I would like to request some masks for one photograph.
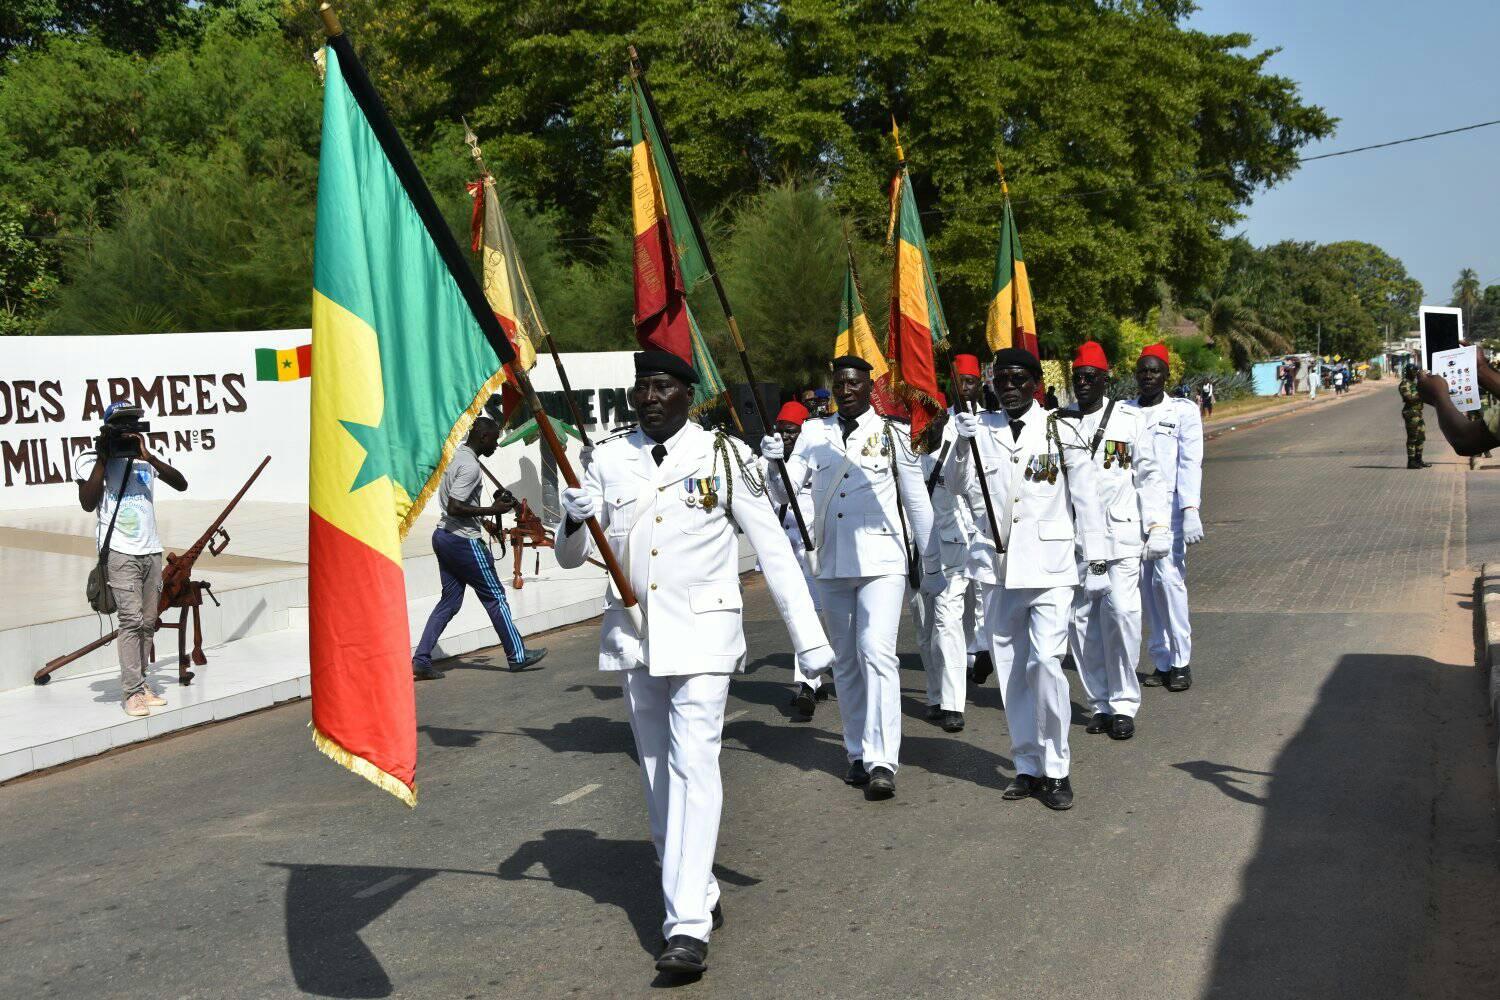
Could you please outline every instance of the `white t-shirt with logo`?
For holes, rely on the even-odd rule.
[[[154,487],[157,475],[154,466],[142,459],[136,459],[131,465],[123,499],[110,541],[110,549],[121,554],[142,555],[162,552],[154,510]],[[121,479],[125,472],[127,458],[109,459],[104,476],[104,490],[97,512],[96,547],[101,550],[120,496]],[[75,475],[80,482],[88,479],[99,459],[92,452],[80,455],[75,465]]]

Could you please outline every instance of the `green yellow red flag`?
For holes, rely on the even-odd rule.
[[[688,292],[708,274],[705,250],[700,246],[685,202],[665,155],[660,128],[637,80],[631,80],[632,212],[634,247],[635,315],[637,338],[643,349],[667,350],[692,363],[698,375],[693,408],[697,413],[716,404],[725,392],[725,385],[687,301]]]
[[[312,365],[311,354],[311,345],[303,345],[286,349],[264,348],[256,348],[255,353],[257,381],[289,381],[310,377]]]
[[[517,367],[529,372],[534,366],[537,354],[535,344],[543,336],[542,324],[530,295],[523,264],[497,194],[494,178],[486,172],[479,180],[468,184],[468,190],[475,200],[472,221],[472,250],[481,255],[483,288],[485,296],[515,350]]]
[[[856,269],[852,254],[846,253],[846,269],[833,357],[852,356],[861,358],[872,366],[872,404],[878,413],[887,416],[909,416],[909,412],[894,395],[891,384],[891,372],[884,353],[878,345],[864,308],[858,282]]]
[[[948,332],[906,164],[897,138],[899,166],[892,184],[890,240],[894,245],[888,349],[895,395],[910,408],[913,441],[920,436],[933,416],[941,409],[935,367],[935,350],[947,347]]]
[[[407,803],[415,804],[416,731],[401,540],[429,497],[473,417],[499,384],[510,346],[480,327],[483,303],[461,291],[453,273],[466,264],[344,35],[330,38],[326,66],[313,282],[309,526],[309,590],[312,723],[319,750]]]
[[[987,313],[986,338],[991,351],[1017,346],[1039,357],[1039,349],[1031,290],[1006,183],[1002,175],[1001,181],[1004,205],[991,297]]]

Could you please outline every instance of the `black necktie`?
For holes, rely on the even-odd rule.
[[[1024,422],[1020,420],[1011,420],[1009,425],[1012,432],[1014,441],[1018,441],[1019,437],[1024,425]]]
[[[651,455],[657,465],[660,466],[666,457],[667,450],[664,444],[656,444],[651,451]]]
[[[846,442],[851,433],[857,428],[857,420],[848,420],[840,416],[839,421],[841,428],[843,441]]]

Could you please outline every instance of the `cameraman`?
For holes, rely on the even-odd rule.
[[[97,513],[96,548],[102,553],[108,536],[107,574],[117,608],[118,640],[124,710],[130,716],[147,716],[150,708],[167,704],[148,684],[145,675],[150,664],[162,579],[162,547],[157,530],[154,508],[154,485],[158,478],[179,492],[187,490],[187,482],[182,473],[154,455],[146,444],[140,408],[117,402],[107,407],[95,451],[81,454],[75,467],[81,508]]]

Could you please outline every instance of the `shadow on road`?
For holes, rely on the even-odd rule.
[[[472,748],[478,746],[483,735],[494,735],[499,731],[443,727],[427,724],[418,726],[418,731],[426,734],[434,746],[449,748]]]
[[[598,904],[614,906],[625,912],[644,951],[654,956],[662,947],[661,926],[663,915],[659,867],[653,846],[647,840],[618,840],[599,837],[594,831],[581,829],[546,830],[541,837],[524,843],[498,867],[499,878],[509,881],[540,881],[584,894]],[[716,864],[713,871],[720,883],[743,887],[759,884],[760,880]],[[538,865],[545,874],[529,874]]]
[[[1173,765],[1236,799],[1264,807],[1258,851],[1244,870],[1240,897],[1220,929],[1207,996],[1227,998],[1448,995],[1454,983],[1494,965],[1493,956],[1466,970],[1432,959],[1432,950],[1442,937],[1435,913],[1450,912],[1454,894],[1495,893],[1493,830],[1478,842],[1444,840],[1438,818],[1444,807],[1443,780],[1459,762],[1447,758],[1469,749],[1464,733],[1440,726],[1439,691],[1461,671],[1473,675],[1474,670],[1415,656],[1350,654],[1341,657],[1305,722],[1274,761],[1263,799],[1244,791],[1235,775],[1263,774],[1204,760]],[[1438,874],[1445,868],[1461,870],[1463,878],[1443,881]]]

